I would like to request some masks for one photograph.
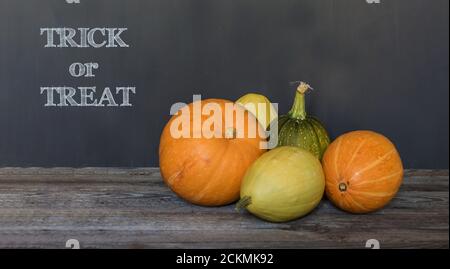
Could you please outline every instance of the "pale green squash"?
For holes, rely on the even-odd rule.
[[[260,218],[273,222],[283,222],[293,220],[303,216],[310,212],[318,205],[322,198],[325,186],[325,179],[321,164],[317,158],[308,151],[295,147],[279,147],[264,154],[252,164],[252,165],[247,171],[242,183],[240,195],[241,199],[237,204],[237,208],[245,208],[250,212]]]

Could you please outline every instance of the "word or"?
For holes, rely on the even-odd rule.
[[[104,47],[109,48],[114,48],[118,47],[125,48],[129,47],[121,37],[121,34],[128,30],[127,28],[76,28],[78,29],[70,28],[40,28],[40,34],[46,36],[46,41],[45,48],[66,48],[70,47],[81,48],[87,48],[91,47],[96,48],[100,48]]]
[[[182,256],[177,256],[176,263],[179,264],[201,264],[206,267],[209,263],[211,257],[209,256],[199,256],[193,255],[193,256],[185,254],[184,252]]]
[[[67,247],[65,248],[76,249],[80,249],[80,244],[78,240],[76,239],[71,239],[67,240],[65,246]]]
[[[41,87],[41,94],[46,94],[46,101],[45,107],[57,107],[55,106],[64,107],[71,106],[94,107],[106,107],[104,106],[113,107],[131,107],[130,98],[130,94],[136,94],[136,87],[116,87],[115,93],[116,99],[108,86],[104,89],[97,99],[94,95],[97,94],[96,87],[78,87],[77,89],[70,87],[63,87]],[[118,99],[117,95],[123,97],[119,105],[116,100]]]
[[[70,65],[69,70],[70,75],[74,77],[82,77],[80,76],[89,77],[95,77],[95,76],[92,70],[100,68],[98,63],[86,63],[84,64],[80,63],[74,63]]]
[[[367,0],[365,1],[369,4],[379,4],[382,2],[379,0]]]

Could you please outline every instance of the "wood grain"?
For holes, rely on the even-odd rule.
[[[384,209],[368,215],[354,215],[339,211],[325,199],[314,212],[303,218],[289,223],[279,224],[264,222],[247,213],[237,213],[232,205],[212,208],[194,206],[180,199],[165,186],[157,168],[128,169],[112,168],[85,168],[81,169],[65,168],[0,168],[0,248],[64,248],[67,240],[71,238],[79,239],[82,248],[364,248],[367,240],[373,238],[379,240],[382,248],[449,248],[449,170],[407,170],[403,186],[395,199]]]

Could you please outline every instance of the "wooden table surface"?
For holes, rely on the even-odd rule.
[[[396,198],[383,210],[368,215],[353,215],[340,211],[324,200],[313,213],[301,219],[289,223],[277,224],[265,222],[245,212],[237,213],[232,206],[209,208],[191,205],[178,198],[163,184],[158,168],[141,169],[89,168],[80,169],[62,168],[45,169],[41,168],[0,168],[0,248],[64,248],[68,239],[78,239],[82,248],[364,248],[367,239],[378,239],[381,248],[449,248],[449,170],[408,170],[402,187]]]

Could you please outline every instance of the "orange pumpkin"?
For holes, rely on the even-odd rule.
[[[230,101],[219,99],[209,99],[207,100],[197,101],[181,109],[169,122],[164,129],[160,141],[159,153],[161,174],[166,184],[178,195],[191,203],[207,206],[217,206],[229,204],[237,200],[239,196],[241,182],[248,167],[261,155],[266,151],[261,148],[260,142],[265,142],[261,135],[263,131],[255,117],[243,108]],[[180,130],[182,117],[188,120],[189,130],[184,137],[174,137],[173,130]],[[205,128],[211,132],[207,136],[204,127],[216,117],[222,122],[216,125],[209,124],[210,128]],[[217,108],[209,113],[199,113],[213,104]],[[226,106],[233,106],[233,110],[227,109],[233,114],[227,114]],[[232,115],[231,120],[225,121],[226,115]],[[200,125],[198,120],[194,125],[194,119],[200,119]],[[198,116],[194,113],[197,108]]]
[[[323,160],[323,166],[326,179],[326,193],[328,198],[338,207],[346,211],[353,213],[368,213],[379,209],[387,205],[396,194],[402,182],[403,176],[403,167],[401,159],[395,147],[390,140],[380,134],[370,131],[355,131],[343,135],[339,137],[330,145],[325,153]]]

